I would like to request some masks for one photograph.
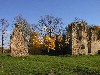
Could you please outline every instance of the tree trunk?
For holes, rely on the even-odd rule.
[[[4,41],[3,36],[3,32],[2,35],[2,54],[4,49],[3,47],[4,43],[3,45],[3,39]]]

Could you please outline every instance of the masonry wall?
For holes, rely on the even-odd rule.
[[[82,22],[73,22],[75,23],[71,23],[69,26],[69,31],[67,32],[68,34],[66,35],[68,35],[67,39],[67,43],[70,45],[69,48],[71,52],[72,55],[78,55],[83,54],[81,55],[86,54],[84,55],[92,54],[93,55],[98,53],[99,50],[100,52],[100,26],[96,26],[88,28],[86,23]]]
[[[87,31],[85,30],[86,31],[82,31],[82,40],[80,41],[80,45],[81,47],[79,53],[79,54],[83,54],[87,55],[88,53],[88,44],[87,35]]]
[[[23,36],[22,35],[22,34],[19,27],[18,26],[17,24],[13,32],[13,33],[10,38],[10,46],[11,52],[11,56],[18,57],[23,56],[27,56],[28,54],[28,47],[26,42]]]
[[[100,50],[100,41],[95,41],[91,43],[91,53],[89,54],[95,55],[93,54],[98,54],[98,50]]]
[[[91,40],[91,53],[89,54],[95,55],[93,54],[98,54],[98,52],[100,49],[100,39],[98,35],[100,30],[99,26],[95,26],[93,30],[91,30],[92,35]],[[98,40],[98,38],[99,38],[99,39]]]
[[[72,55],[77,55],[79,52],[79,48],[80,50],[78,41],[77,36],[77,31],[76,26],[72,24],[71,29],[72,29],[71,32],[71,39],[69,40],[71,40],[70,44],[71,42],[70,46],[71,44],[71,49]]]
[[[88,44],[87,35],[87,31],[85,26],[84,23],[73,23],[71,26],[71,30],[72,28],[71,33],[72,34],[71,37],[72,44],[71,42],[72,47],[71,45],[72,49],[71,47],[72,55],[86,54],[85,55],[89,54],[88,53]]]

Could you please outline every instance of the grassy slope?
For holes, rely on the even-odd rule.
[[[36,55],[25,57],[16,58],[5,55],[0,54],[0,75],[49,75],[47,74],[52,75],[82,75],[80,74],[84,75],[88,74],[89,75],[93,74],[94,75],[100,75],[100,55],[90,56],[72,56],[66,57],[54,56],[40,55]]]

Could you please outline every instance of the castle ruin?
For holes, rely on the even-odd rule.
[[[26,56],[30,53],[28,53],[28,49],[27,42],[26,43],[24,36],[23,38],[22,31],[20,29],[20,25],[19,24],[15,24],[15,28],[12,35],[10,37],[10,44],[11,56],[18,57],[22,56]]]
[[[86,22],[78,21],[80,22],[73,22],[69,25],[68,26],[67,32],[66,34],[66,38],[67,50],[70,54],[75,55],[84,55],[82,54],[86,55],[90,54],[94,55],[95,54],[100,53],[100,26],[88,26]],[[20,30],[20,26],[21,25],[17,24],[16,23],[15,28],[12,35],[11,34],[10,41],[11,55],[14,56],[19,56],[17,57],[23,56],[27,56],[29,53],[27,43],[25,40],[25,39],[22,34],[22,31]]]
[[[97,54],[100,50],[100,26],[94,26],[90,27],[86,24],[88,23],[82,22],[75,22],[71,23],[69,26],[68,24],[68,28],[66,38],[66,43],[68,47],[67,47],[72,55],[78,55],[83,54],[81,55],[86,54],[84,55],[93,54],[91,55]]]

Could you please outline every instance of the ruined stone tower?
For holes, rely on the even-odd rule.
[[[10,41],[10,46],[11,52],[11,56],[18,57],[23,56],[27,56],[28,54],[28,47],[24,37],[23,38],[22,33],[20,29],[20,25],[19,24],[15,24],[15,28],[12,35],[11,34]]]
[[[89,27],[86,22],[81,22],[83,21],[79,22],[75,22],[71,23],[68,27],[68,29],[66,37],[67,42],[68,50],[70,50],[70,53],[73,55],[78,55],[82,54],[83,56],[83,54],[87,55],[88,54],[92,54],[92,55],[96,54],[100,52],[100,26],[91,26]]]
[[[71,38],[71,42],[72,40],[71,45],[72,45],[71,49],[72,47],[71,51],[72,49],[72,54],[74,55],[83,54],[87,54],[88,52],[88,45],[87,47],[88,43],[87,40],[88,42],[87,37],[87,31],[86,24],[84,23],[78,22],[74,22],[76,23],[72,23],[71,28],[71,33],[72,31],[71,35],[72,33]]]

